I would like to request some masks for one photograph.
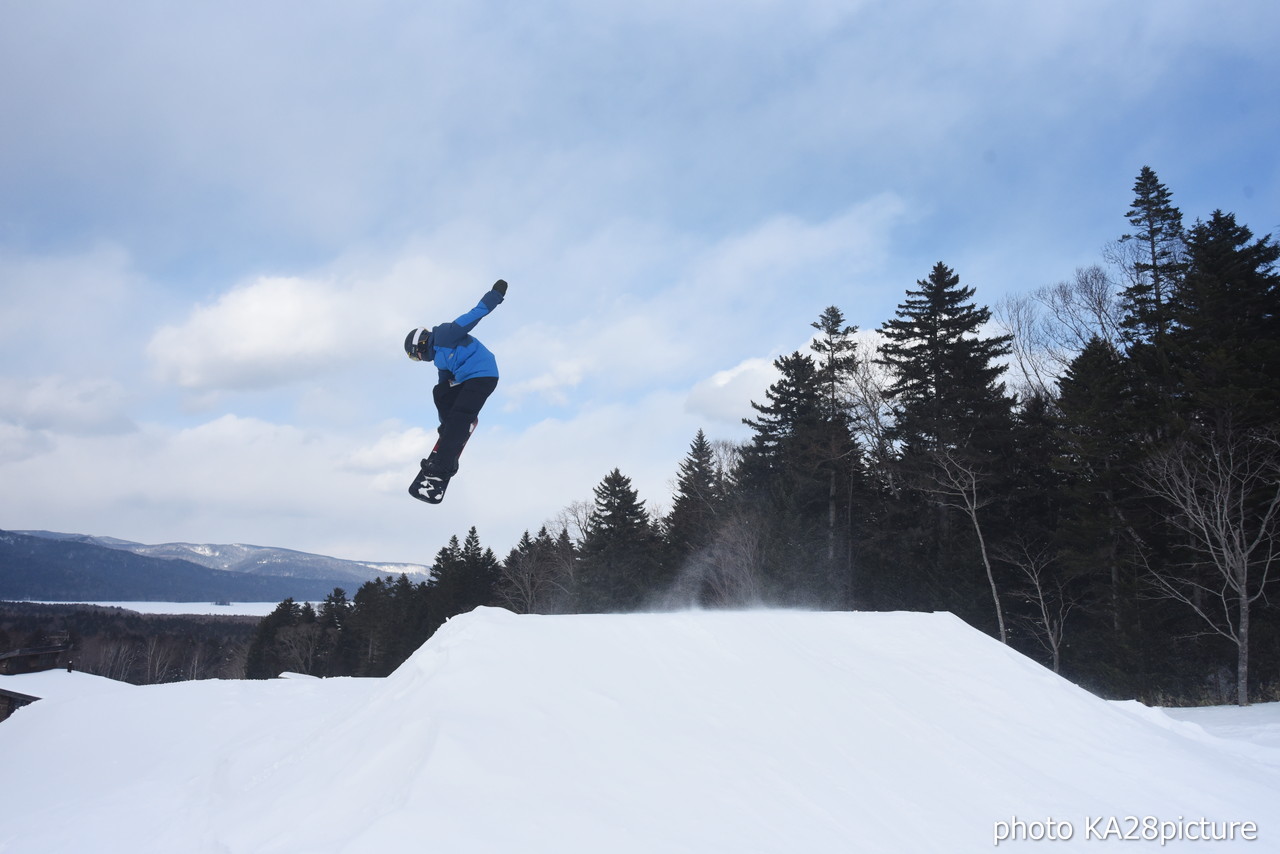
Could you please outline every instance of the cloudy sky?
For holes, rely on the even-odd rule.
[[[911,0],[522,0],[325,2],[0,0],[0,528],[68,530],[152,542],[249,542],[370,560],[428,562],[449,537],[473,526],[499,555],[620,467],[652,508],[667,507],[673,475],[695,432],[738,440],[751,399],[763,400],[773,357],[807,346],[811,322],[831,304],[864,330],[878,328],[937,260],[954,267],[983,305],[1070,277],[1124,231],[1135,176],[1152,165],[1190,222],[1222,207],[1261,234],[1279,231],[1280,5],[1270,0],[1064,0],[946,3]],[[416,503],[404,492],[433,438],[432,371],[403,357],[404,334],[463,314],[499,276],[511,282],[509,299],[475,331],[497,353],[503,375],[443,506]]]

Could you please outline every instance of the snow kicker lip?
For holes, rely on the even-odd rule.
[[[174,683],[31,704],[0,726],[0,802],[6,805],[0,849],[67,854],[88,850],[261,852],[265,854],[417,854],[428,832],[434,848],[459,854],[500,851],[547,852],[834,854],[857,850],[967,854],[992,850],[993,823],[1014,816],[1071,821],[1082,844],[1088,817],[1134,815],[1258,823],[1264,835],[1280,794],[1280,761],[1254,759],[1098,699],[949,614],[767,611],[538,616],[483,608],[452,619],[387,679],[220,681]],[[50,745],[58,745],[59,763],[49,764]]]

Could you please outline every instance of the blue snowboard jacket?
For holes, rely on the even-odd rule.
[[[505,299],[499,291],[489,290],[475,307],[455,320],[433,327],[430,334],[430,344],[434,349],[434,365],[440,372],[440,382],[459,383],[478,377],[499,377],[496,357],[477,339],[468,333],[486,316]]]

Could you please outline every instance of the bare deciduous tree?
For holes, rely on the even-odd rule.
[[[314,674],[317,660],[325,639],[323,627],[315,623],[302,623],[297,625],[282,627],[276,633],[276,641],[279,651],[281,665],[288,671],[306,674]]]
[[[736,470],[742,458],[744,443],[721,439],[714,439],[710,441],[713,457],[713,465],[722,481],[720,485],[722,492],[726,489],[725,479],[729,473]]]
[[[1213,632],[1231,641],[1237,648],[1237,704],[1248,705],[1250,607],[1262,597],[1280,546],[1280,444],[1275,435],[1233,431],[1229,427],[1195,441],[1187,440],[1151,459],[1139,481],[1146,490],[1168,502],[1173,511],[1168,521],[1185,536],[1185,549],[1190,558],[1184,565],[1151,570],[1150,577],[1160,594],[1188,605]]]
[[[660,605],[669,608],[681,608],[696,605],[723,607],[740,607],[760,604],[764,597],[763,577],[764,551],[762,536],[765,526],[748,510],[735,510],[721,518],[711,542],[690,556],[680,568],[672,588],[666,592]]]
[[[590,517],[594,509],[594,503],[584,500],[577,500],[563,508],[553,521],[545,525],[550,530],[567,530],[572,540],[576,543],[581,543],[584,539]]]
[[[1027,294],[1006,296],[996,304],[994,315],[1003,327],[1014,336],[1011,353],[1016,377],[1015,384],[1022,391],[1050,397],[1057,379],[1092,338],[1099,338],[1115,346],[1119,338],[1120,310],[1115,286],[1101,266],[1077,268],[1072,282],[1062,281]]]
[[[760,581],[763,571],[763,546],[761,538],[763,527],[744,513],[735,513],[730,516],[718,531],[710,552],[706,557],[708,571],[706,581],[716,604],[727,606],[741,606],[759,603],[764,595]]]
[[[847,398],[852,418],[852,428],[857,439],[870,458],[883,470],[891,470],[887,463],[891,456],[891,444],[888,437],[893,418],[886,391],[892,384],[892,374],[886,366],[878,362],[880,339],[878,335],[867,335],[860,339],[855,363],[848,379]]]
[[[128,681],[132,676],[138,652],[138,645],[133,641],[121,639],[112,639],[86,643],[82,651],[80,668],[85,672],[120,681]]]
[[[1119,347],[1121,310],[1117,296],[1117,287],[1100,265],[1077,268],[1073,282],[1062,282],[1035,291],[1035,298],[1046,307],[1053,319],[1057,346],[1070,352],[1077,352],[1096,336],[1114,347]]]
[[[1012,380],[1014,387],[1022,397],[1034,395],[1048,398],[1061,366],[1053,344],[1050,329],[1033,296],[1026,294],[1009,294],[998,301],[993,309],[995,318],[1013,338],[1011,342]]]
[[[559,609],[559,604],[566,601],[570,595],[572,568],[562,555],[535,550],[526,552],[513,553],[503,565],[501,578],[498,588],[499,601],[505,606],[517,613],[556,613]]]
[[[146,639],[143,652],[144,658],[144,684],[157,684],[167,681],[177,659],[177,651],[175,643],[169,639],[157,636],[151,636]]]
[[[1050,655],[1054,673],[1060,673],[1061,655],[1067,618],[1078,603],[1067,587],[1062,576],[1051,572],[1054,554],[1049,545],[1018,536],[1011,542],[993,550],[999,559],[1018,568],[1028,582],[1027,587],[1012,594],[1035,607],[1035,616],[1022,619],[1038,641]]]
[[[971,523],[975,532],[994,604],[1001,642],[1007,644],[1008,638],[1003,609],[978,511],[989,504],[993,499],[980,494],[980,488],[988,477],[975,461],[965,459],[952,450],[944,448],[929,452],[933,465],[921,484],[923,490],[937,496],[941,504],[962,511]]]
[[[196,680],[203,679],[208,665],[204,644],[197,639],[191,643],[186,665],[183,670],[182,680]]]

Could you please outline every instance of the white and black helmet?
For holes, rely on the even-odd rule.
[[[405,351],[409,358],[416,361],[432,361],[434,357],[434,352],[430,330],[424,327],[420,327],[411,331],[405,339]]]

